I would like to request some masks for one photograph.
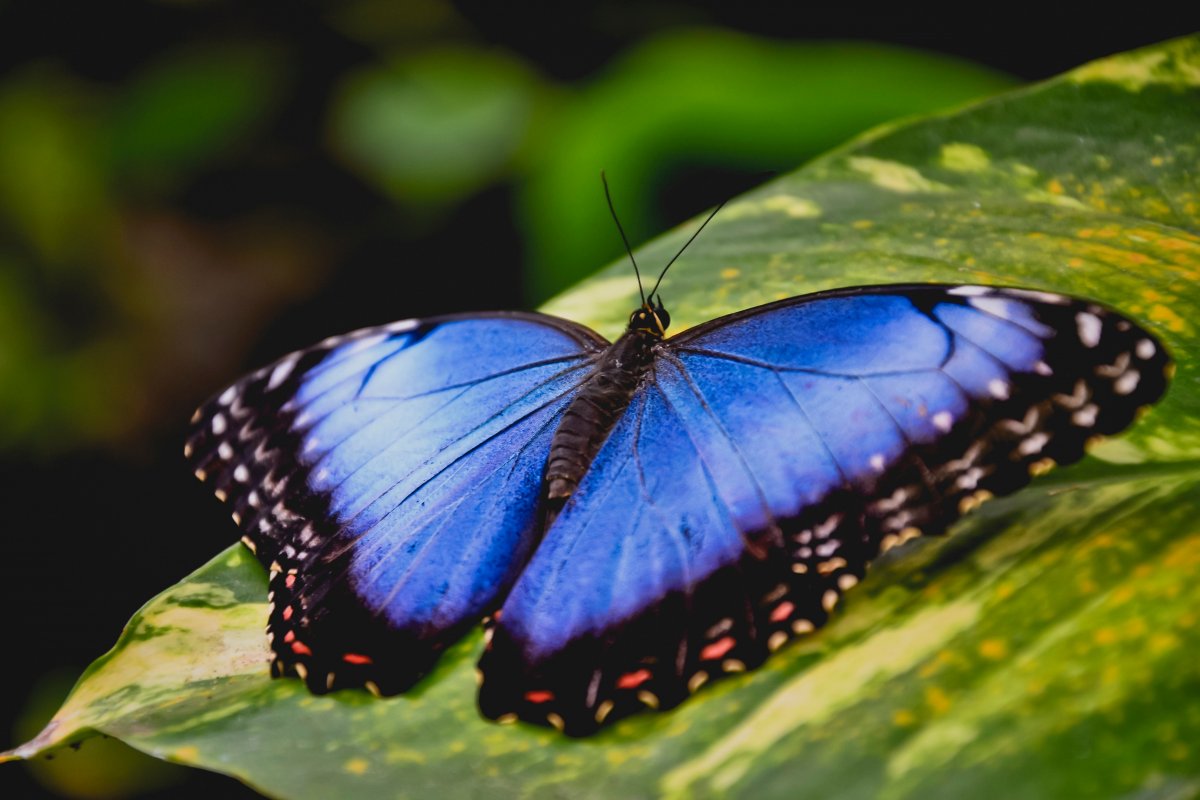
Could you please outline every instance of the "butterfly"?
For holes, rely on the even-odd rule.
[[[726,315],[668,337],[670,318],[655,284],[615,343],[574,322],[538,313],[494,312],[406,320],[327,339],[246,376],[197,410],[184,452],[197,476],[228,504],[245,542],[269,570],[271,674],[297,676],[316,694],[351,687],[389,696],[410,689],[465,632],[485,620],[485,649],[479,663],[479,708],[489,719],[547,724],[579,737],[640,709],[675,707],[709,680],[755,667],[791,639],[820,627],[877,554],[918,534],[936,534],[988,497],[1012,493],[1050,466],[1078,461],[1091,438],[1119,432],[1165,391],[1170,360],[1160,341],[1128,318],[1095,302],[1046,292],[978,285],[887,285],[846,288],[799,296]]]

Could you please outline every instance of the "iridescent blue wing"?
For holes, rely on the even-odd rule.
[[[357,685],[388,694],[403,690],[428,670],[444,647],[496,606],[533,550],[542,528],[538,515],[543,466],[556,421],[606,342],[581,326],[538,314],[496,314],[446,317],[363,330],[293,354],[231,386],[197,412],[185,452],[198,476],[229,504],[249,546],[271,570],[273,672],[300,675],[315,692]]]
[[[481,710],[490,717],[548,722],[578,735],[643,706],[672,707],[710,678],[755,666],[792,636],[818,627],[879,551],[918,533],[937,533],[984,498],[1014,491],[1044,466],[1080,459],[1087,438],[1119,431],[1164,391],[1167,357],[1157,340],[1122,316],[1094,304],[1057,295],[980,287],[894,286],[854,289],[791,299],[714,320],[660,345],[655,366],[509,594],[482,660]]]

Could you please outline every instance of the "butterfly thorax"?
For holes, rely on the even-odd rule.
[[[636,311],[629,328],[602,356],[573,401],[567,406],[552,439],[545,475],[547,510],[552,518],[573,493],[608,435],[629,404],[635,390],[653,361],[653,348],[662,340],[664,326],[660,319],[650,315],[654,325],[634,325],[639,315]]]

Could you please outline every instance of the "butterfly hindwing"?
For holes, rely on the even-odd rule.
[[[492,314],[409,321],[361,331],[291,355],[231,386],[197,412],[185,452],[193,467],[232,508],[234,518],[271,574],[273,672],[302,676],[314,691],[361,685],[386,694],[401,691],[426,672],[442,649],[499,602],[541,536],[537,516],[543,465],[556,421],[606,342],[580,326],[537,314]]]
[[[642,707],[671,707],[712,677],[754,666],[794,635],[822,625],[843,591],[854,585],[879,551],[920,533],[937,533],[988,496],[1012,493],[1043,468],[1080,459],[1087,439],[1121,430],[1165,389],[1166,352],[1153,337],[1110,309],[1058,295],[983,287],[896,286],[845,290],[783,301],[708,322],[660,345],[655,365],[505,601],[482,660],[481,710],[492,718],[519,717],[581,734]]]

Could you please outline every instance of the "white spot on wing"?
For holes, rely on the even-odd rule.
[[[871,468],[877,472],[883,472],[885,465],[884,456],[881,454],[873,454],[869,461]]]
[[[408,331],[416,328],[420,321],[416,319],[407,319],[394,322],[387,325],[385,329],[389,332],[396,333]]]
[[[953,425],[953,419],[952,414],[948,411],[940,411],[933,415],[931,419],[933,425],[939,430],[943,432],[949,432]]]
[[[1017,289],[1007,289],[1006,293],[1012,295],[1050,304],[1059,305],[1066,304],[1067,300],[1063,296],[1050,293],[1033,290]]]
[[[228,405],[233,401],[237,394],[237,384],[230,386],[222,392],[222,393],[218,398],[218,402],[223,405]]]
[[[218,448],[218,455],[223,460],[228,460],[232,458],[234,454],[233,448],[229,444],[228,442],[221,442]]]
[[[270,375],[267,386],[268,391],[276,388],[286,380],[293,370],[298,360],[298,355],[293,355],[288,357],[275,366]]]
[[[991,395],[996,398],[1002,400],[1008,399],[1009,395],[1009,386],[1005,381],[998,379],[992,379],[988,384],[988,390]]]
[[[1090,348],[1098,345],[1101,337],[1102,323],[1100,319],[1096,315],[1089,312],[1079,312],[1076,316],[1077,327],[1080,340],[1086,346]]]
[[[988,287],[984,286],[970,285],[964,285],[962,286],[957,286],[947,291],[949,295],[969,297],[978,297],[989,294],[992,290]]]
[[[1010,301],[994,296],[980,297],[973,298],[969,301],[972,306],[989,314],[1006,320],[1011,319],[1009,311],[1009,307]]]
[[[1147,339],[1142,339],[1137,343],[1135,352],[1140,359],[1147,360],[1153,357],[1156,351],[1155,346],[1151,340]]]
[[[1023,441],[1018,447],[1018,452],[1022,455],[1031,455],[1040,452],[1049,440],[1049,435],[1044,432],[1040,432]]]
[[[244,483],[248,481],[250,476],[249,472],[244,465],[239,464],[235,469],[233,473],[234,479],[240,483]]]
[[[1114,386],[1114,391],[1120,395],[1126,395],[1131,393],[1136,387],[1141,376],[1137,370],[1130,370],[1115,381]]]
[[[214,435],[221,435],[227,430],[227,423],[223,414],[218,413],[214,415],[211,421],[211,428]]]
[[[1098,407],[1094,404],[1089,404],[1072,414],[1072,422],[1076,425],[1082,427],[1090,427],[1094,425],[1098,411]]]

